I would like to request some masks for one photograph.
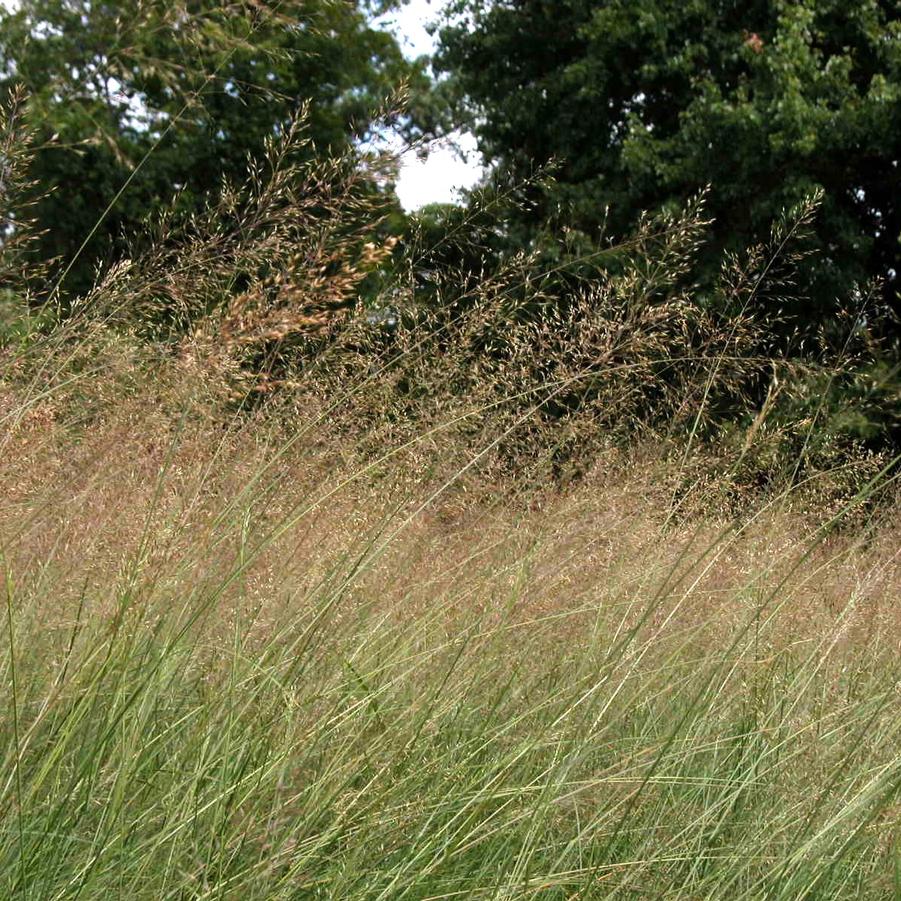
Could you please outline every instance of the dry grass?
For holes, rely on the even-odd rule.
[[[891,492],[898,473],[871,459],[837,490],[816,487],[834,473],[806,471],[755,494],[741,480],[748,440],[735,457],[704,440],[712,407],[750,403],[745,384],[777,368],[755,352],[757,332],[745,309],[762,286],[756,270],[779,271],[765,247],[725,266],[722,288],[737,311],[717,316],[692,302],[690,272],[703,226],[700,210],[645,226],[609,273],[550,304],[524,256],[511,259],[471,290],[444,272],[426,303],[409,258],[380,273],[393,243],[367,240],[373,209],[355,166],[292,163],[299,129],[271,148],[268,169],[253,170],[246,192],[228,187],[204,220],[160,224],[152,252],[108,271],[67,320],[34,328],[0,347],[0,562],[5,609],[0,671],[8,701],[0,713],[0,893],[9,898],[286,899],[313,898],[888,898],[901,892],[897,847],[901,762],[899,532]],[[368,278],[389,277],[372,302],[397,314],[397,329],[387,333],[356,305]],[[755,448],[769,425],[761,412],[749,434]]]
[[[139,555],[152,583],[158,569],[215,541],[219,547],[201,556],[210,571],[233,564],[237,535],[210,535],[217,516],[241,521],[241,529],[263,534],[270,524],[289,523],[246,571],[241,592],[263,611],[278,600],[269,591],[274,581],[290,594],[307,592],[337,556],[388,521],[404,523],[360,588],[395,608],[394,591],[417,611],[428,610],[431,595],[456,587],[480,610],[508,592],[519,576],[513,563],[530,557],[528,583],[519,587],[516,614],[528,619],[577,610],[583,601],[621,606],[660,582],[692,579],[689,599],[668,620],[668,629],[717,628],[717,642],[773,587],[788,579],[777,632],[787,644],[821,635],[836,615],[844,613],[846,634],[877,638],[896,650],[901,637],[895,601],[901,584],[901,544],[893,508],[883,510],[868,532],[821,535],[816,517],[784,511],[777,497],[744,523],[705,515],[671,520],[668,463],[639,454],[612,454],[578,485],[564,490],[551,488],[522,499],[494,493],[484,480],[446,486],[433,474],[412,472],[391,462],[364,474],[354,472],[337,448],[318,441],[296,446],[272,463],[287,438],[283,424],[262,414],[224,424],[159,406],[159,379],[154,388],[115,406],[86,430],[71,427],[50,402],[34,404],[4,436],[0,491],[3,498],[2,543],[8,561],[24,584],[51,569],[63,577],[68,590],[53,595],[74,604],[84,586],[107,589],[120,561]],[[711,560],[695,573],[696,557],[706,546],[716,547]],[[16,398],[8,392],[4,398],[8,416]]]
[[[864,534],[818,534],[819,522],[772,506],[741,522],[672,516],[665,462],[610,457],[577,486],[514,499],[476,479],[458,486],[394,461],[367,472],[322,440],[290,444],[282,421],[259,414],[225,423],[159,399],[162,374],[150,387],[104,409],[88,428],[45,403],[33,404],[4,435],[0,535],[16,651],[6,647],[5,666],[16,663],[19,760],[24,834],[7,820],[3,875],[8,895],[21,895],[20,867],[42,897],[96,896],[124,883],[139,897],[433,897],[452,892],[488,897],[641,896],[642,886],[656,897],[712,896],[729,885],[741,898],[801,897],[809,880],[822,886],[812,897],[889,897],[898,782],[896,664],[901,646],[897,599],[901,578],[897,524],[891,515]],[[208,778],[232,785],[199,820],[176,798],[205,796]],[[74,713],[84,697],[113,729],[104,740]],[[88,808],[79,803],[79,747],[96,770]],[[96,870],[66,835],[89,834]],[[162,741],[170,750],[157,762],[132,749]],[[55,773],[51,793],[40,787],[47,766]],[[23,400],[7,389],[7,414]],[[217,733],[232,736],[209,757]]]

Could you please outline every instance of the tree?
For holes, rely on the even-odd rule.
[[[420,68],[405,61],[394,37],[369,26],[368,7],[353,0],[185,0],[176,4],[167,0],[23,0],[15,11],[0,12],[0,94],[22,85],[30,96],[30,119],[38,148],[31,172],[41,196],[34,210],[42,235],[41,253],[71,265],[67,288],[80,291],[91,283],[97,260],[114,258],[151,212],[176,202],[185,213],[196,210],[223,179],[242,180],[248,157],[260,156],[266,141],[306,104],[310,153],[342,152],[355,137],[364,136],[377,109],[403,79],[424,79]],[[108,211],[106,206],[128,185]]]
[[[798,327],[824,325],[850,296],[854,284],[874,277],[885,280],[884,297],[897,304],[901,254],[901,5],[895,0],[683,0],[456,0],[449,8],[435,64],[447,77],[443,90],[453,124],[472,127],[497,180],[522,178],[539,166],[556,161],[555,181],[516,217],[510,233],[532,243],[548,225],[589,247],[603,234],[614,239],[627,234],[642,211],[671,207],[710,183],[709,210],[715,220],[709,266],[717,265],[724,250],[737,250],[762,237],[781,210],[822,189],[824,201],[816,227],[816,255],[804,274],[808,300],[789,312]]]

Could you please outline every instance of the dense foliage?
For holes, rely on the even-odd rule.
[[[532,194],[532,204],[514,216],[508,232],[515,243],[563,236],[583,253],[603,236],[616,239],[629,232],[643,211],[674,206],[709,183],[709,208],[715,221],[708,268],[714,270],[723,250],[735,250],[763,237],[780,211],[821,190],[824,202],[816,224],[815,256],[804,272],[809,302],[794,298],[793,324],[807,331],[828,321],[847,301],[854,285],[872,278],[885,279],[884,298],[896,303],[901,258],[901,6],[894,0],[792,0],[691,0],[678,4],[657,0],[457,0],[450,4],[436,65],[449,76],[442,89],[453,125],[465,122],[474,129],[499,182],[520,179],[553,160],[555,181]]]
[[[149,214],[176,202],[182,211],[196,211],[223,179],[244,180],[249,157],[262,157],[265,142],[307,104],[305,123],[310,148],[317,154],[341,152],[355,136],[365,135],[375,113],[404,78],[415,80],[421,70],[405,61],[393,36],[370,26],[368,6],[345,0],[293,0],[277,3],[211,0],[171,3],[166,0],[130,0],[98,3],[87,0],[25,0],[13,11],[0,11],[0,95],[19,85],[30,96],[29,117],[36,132],[37,150],[31,171],[42,197],[36,207],[37,224],[46,231],[41,240],[41,255],[73,262],[68,287],[83,291],[92,281],[97,259],[115,259],[124,235],[137,231]]]
[[[557,3],[462,0],[451,4],[435,63],[449,76],[434,84],[369,17],[404,0],[292,0],[288,2],[27,0],[0,15],[0,75],[4,94],[29,98],[3,135],[0,329],[6,335],[27,334],[47,297],[99,308],[124,330],[215,365],[237,400],[309,381],[326,347],[344,362],[334,368],[392,373],[372,411],[412,427],[480,397],[491,409],[557,382],[568,384],[537,405],[531,441],[498,439],[507,466],[550,454],[557,469],[580,468],[596,453],[598,433],[632,442],[643,428],[737,444],[751,480],[833,467],[864,453],[889,453],[901,443],[901,345],[896,320],[901,139],[900,23],[895,5],[873,1],[846,8],[829,0],[746,4],[693,0],[673,10],[659,0]],[[358,139],[380,132],[379,106],[404,79],[412,80],[411,130],[472,125],[494,169],[464,208],[426,210],[412,223],[401,219],[391,188],[393,166],[369,165]],[[412,366],[403,350],[407,341],[429,350],[429,367]],[[700,196],[689,228],[680,210]],[[751,455],[744,430],[768,451]]]

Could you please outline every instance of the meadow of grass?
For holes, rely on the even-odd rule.
[[[4,604],[0,881],[3,897],[40,899],[149,898],[891,898],[901,893],[898,847],[901,727],[898,527],[888,512],[850,530],[789,510],[777,496],[744,517],[674,516],[666,466],[649,453],[603,460],[575,486],[517,496],[455,467],[448,472],[403,454],[368,461],[329,437],[327,409],[293,421],[259,412],[212,419],[195,378],[158,369],[149,380],[127,352],[104,349],[107,386],[84,363],[72,369],[72,351],[51,336],[41,342],[39,369],[8,377],[3,388],[0,539]],[[426,457],[439,457],[439,431]]]
[[[0,896],[13,899],[357,899],[542,898],[827,899],[900,897],[901,729],[901,547],[890,459],[816,469],[806,464],[758,495],[748,492],[740,467],[768,433],[768,398],[731,464],[713,466],[701,413],[764,367],[778,384],[776,364],[756,358],[752,322],[741,314],[721,321],[694,305],[684,277],[698,242],[698,216],[646,229],[631,262],[552,309],[520,257],[469,291],[449,276],[389,294],[401,327],[387,340],[350,302],[394,247],[360,240],[361,206],[344,203],[340,167],[294,171],[275,148],[273,170],[178,234],[161,222],[150,252],[103,273],[95,290],[53,319],[54,288],[38,323],[10,316],[0,343],[0,679]],[[734,307],[746,307],[774,266],[764,250],[725,281]],[[421,318],[413,301],[448,296]]]

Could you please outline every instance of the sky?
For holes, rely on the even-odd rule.
[[[402,206],[410,212],[430,203],[455,201],[458,196],[458,189],[472,187],[482,174],[481,158],[476,148],[475,138],[471,134],[458,132],[448,141],[432,143],[428,155],[424,160],[414,149],[401,154],[401,167],[397,191]],[[436,43],[424,26],[437,17],[443,4],[442,0],[411,0],[401,8],[383,17],[380,24],[397,36],[405,53],[411,58],[431,53]]]

